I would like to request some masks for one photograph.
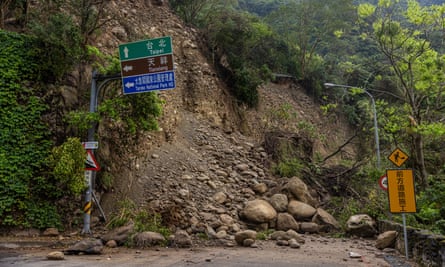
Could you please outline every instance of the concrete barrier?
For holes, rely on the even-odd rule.
[[[421,266],[436,267],[445,267],[445,236],[434,234],[428,231],[409,227],[407,227],[408,251],[409,257],[420,264]],[[402,254],[405,255],[405,245],[404,240],[403,225],[395,222],[384,220],[378,221],[378,228],[380,233],[387,231],[393,230],[398,232],[395,248]]]

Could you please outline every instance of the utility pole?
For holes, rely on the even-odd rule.
[[[367,94],[371,99],[372,108],[373,114],[374,134],[375,139],[376,159],[377,164],[376,162],[377,169],[380,169],[381,164],[380,155],[379,135],[378,131],[377,114],[375,100],[373,96],[365,89],[361,88],[365,94]],[[354,88],[359,88],[352,86],[335,84],[331,83],[325,83],[323,84],[327,87],[339,87],[351,89]]]

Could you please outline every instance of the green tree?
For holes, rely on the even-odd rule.
[[[344,31],[350,28],[349,24],[354,17],[353,15],[354,7],[351,0],[332,1],[315,0],[302,0],[289,2],[270,14],[265,20],[272,26],[275,31],[283,36],[289,46],[298,48],[297,59],[300,70],[299,77],[304,80],[310,76],[311,72],[311,66],[317,68],[318,64],[313,64],[317,59],[317,54],[319,51],[320,45],[324,42],[336,42],[335,34],[339,35]]]
[[[426,137],[445,135],[445,127],[443,114],[445,91],[445,77],[444,73],[445,63],[445,56],[432,48],[430,40],[432,34],[443,29],[442,19],[445,14],[445,5],[422,7],[417,1],[411,0],[405,1],[379,1],[377,6],[366,4],[360,5],[359,14],[364,22],[372,21],[373,31],[369,36],[377,42],[379,49],[387,59],[387,66],[391,69],[392,77],[396,81],[398,92],[392,92],[403,97],[404,104],[399,111],[400,115],[405,117],[409,124],[409,130],[411,138],[412,153],[414,157],[414,167],[418,170],[420,186],[426,189],[428,173],[425,163],[425,145]]]
[[[174,11],[181,16],[186,23],[191,24],[198,25],[202,25],[206,23],[214,13],[218,10],[220,11],[237,5],[237,1],[235,0],[226,1],[222,0],[171,0],[169,2]]]

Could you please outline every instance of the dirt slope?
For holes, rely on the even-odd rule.
[[[270,158],[264,150],[264,134],[271,131],[281,131],[307,135],[314,141],[309,156],[324,157],[336,149],[337,145],[349,137],[348,125],[337,117],[327,117],[322,113],[318,104],[305,94],[303,88],[290,81],[268,84],[259,88],[260,104],[257,109],[246,109],[235,104],[227,89],[203,54],[205,48],[197,30],[187,27],[170,10],[167,4],[156,5],[149,1],[134,0],[130,6],[122,5],[121,1],[109,1],[108,10],[111,20],[96,43],[99,48],[110,53],[115,52],[119,44],[149,38],[172,36],[176,82],[176,89],[158,92],[166,102],[159,132],[149,134],[130,150],[124,152],[115,143],[107,142],[115,137],[108,124],[100,127],[101,144],[98,153],[99,158],[106,159],[103,169],[114,177],[114,189],[99,195],[105,212],[109,215],[118,208],[117,202],[129,198],[140,206],[160,212],[175,227],[186,229],[192,227],[200,228],[213,223],[216,229],[219,214],[228,214],[238,221],[238,212],[246,201],[259,197],[267,197],[280,190],[283,179],[276,178],[270,172]],[[339,159],[353,157],[355,151],[348,146],[345,151],[331,161],[332,165]],[[254,192],[260,183],[267,186],[267,193]],[[223,194],[228,200],[217,200]],[[197,222],[205,222],[202,226]]]

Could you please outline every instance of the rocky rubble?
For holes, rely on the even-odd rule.
[[[197,121],[191,114],[183,113],[178,134],[172,145],[166,144],[159,148],[149,151],[144,159],[137,163],[140,167],[135,172],[134,183],[130,185],[129,196],[143,209],[161,214],[164,221],[171,229],[173,233],[180,231],[190,236],[190,245],[194,242],[203,242],[199,238],[205,236],[213,243],[230,246],[239,245],[254,245],[257,233],[275,230],[285,232],[292,231],[296,234],[326,232],[340,229],[339,223],[327,212],[320,207],[316,196],[312,195],[303,180],[298,177],[288,178],[278,178],[272,175],[268,166],[269,158],[262,145],[253,143],[251,139],[237,132],[225,133],[205,121]],[[126,227],[115,230],[114,237],[106,236],[105,241],[115,238],[118,244],[123,244],[121,232],[130,233]],[[300,237],[289,238],[281,236],[275,239],[287,241],[291,239],[301,241]],[[151,237],[146,241],[139,240],[142,236],[138,234],[138,244],[150,244]],[[250,237],[239,241],[237,236],[246,234]],[[293,240],[292,247],[298,247]]]

